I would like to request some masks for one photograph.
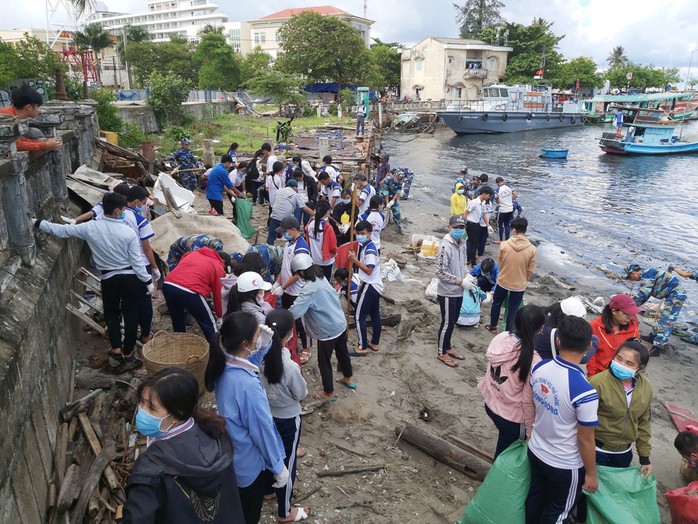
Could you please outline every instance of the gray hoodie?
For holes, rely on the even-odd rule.
[[[441,296],[450,297],[459,297],[463,295],[463,288],[461,287],[460,282],[468,272],[467,265],[467,254],[466,241],[465,237],[455,241],[449,232],[441,241],[437,255],[436,274],[438,279],[437,294]]]
[[[282,348],[282,358],[284,369],[282,377],[280,382],[276,384],[269,384],[263,372],[263,364],[260,368],[260,377],[267,395],[272,416],[281,419],[291,419],[301,414],[301,406],[300,402],[307,396],[307,384],[301,373],[300,366],[292,360],[288,349]]]

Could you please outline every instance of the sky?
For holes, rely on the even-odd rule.
[[[559,45],[560,52],[568,58],[583,56],[592,57],[600,67],[606,66],[606,59],[614,46],[623,46],[629,59],[635,62],[664,67],[677,67],[686,75],[692,50],[698,49],[698,0],[504,0],[503,17],[508,21],[529,24],[535,16],[554,22],[552,29],[556,35],[566,35]],[[463,0],[365,0],[368,6],[367,17],[375,21],[371,35],[387,42],[400,42],[409,46],[428,36],[453,37],[459,35],[453,3]],[[356,15],[363,16],[364,0],[213,0],[230,21],[255,19],[286,8],[308,5],[332,5]],[[59,2],[63,0],[3,0],[5,19],[0,28],[5,29],[33,27],[44,28],[46,23],[46,1]],[[111,11],[138,12],[145,10],[146,0],[104,0]],[[64,10],[55,16],[55,20],[64,23],[68,20]],[[698,76],[698,51],[693,55],[696,73],[691,76]]]

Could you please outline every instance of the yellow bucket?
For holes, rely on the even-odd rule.
[[[106,131],[100,131],[100,135],[101,137],[106,139],[107,142],[112,143],[110,144],[118,145],[119,141],[118,140],[118,133],[114,132]]]

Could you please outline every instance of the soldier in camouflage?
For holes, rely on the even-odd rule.
[[[181,148],[174,152],[171,159],[176,162],[180,170],[187,170],[201,167],[201,163],[195,158],[190,148],[190,141],[186,138],[181,138]],[[179,175],[182,186],[191,191],[195,190],[198,186],[198,180],[197,171],[187,171],[179,173]]]
[[[399,233],[402,234],[402,231],[400,223],[401,214],[399,204],[399,199],[402,193],[402,182],[400,178],[398,170],[394,170],[384,178],[379,188],[379,193],[385,200],[386,209],[390,209],[392,214],[393,220],[397,227]]]

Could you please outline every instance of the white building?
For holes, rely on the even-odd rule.
[[[230,38],[230,34],[236,29],[234,23],[227,27],[228,16],[216,12],[219,6],[207,0],[149,0],[146,4],[146,8],[144,12],[130,14],[110,12],[102,1],[97,4],[97,10],[87,17],[86,23],[96,22],[101,24],[103,28],[110,32],[117,34],[128,26],[142,26],[150,33],[153,42],[164,42],[169,40],[171,35],[177,35],[197,44],[199,40],[199,33],[206,26],[224,27],[226,37]],[[240,31],[239,21],[237,25],[238,35]]]
[[[366,45],[370,46],[370,29],[374,21],[357,16],[332,6],[317,6],[313,7],[306,7],[285,9],[258,19],[248,21],[243,40],[242,50],[244,54],[255,48],[259,47],[275,59],[282,48],[276,34],[281,26],[293,16],[309,11],[315,12],[324,16],[333,16],[346,22],[357,30],[361,35]]]
[[[411,48],[403,50],[401,57],[401,96],[423,100],[440,100],[479,99],[478,92],[485,86],[499,82],[506,70],[508,55],[514,48],[487,44],[482,41],[451,38],[443,38],[427,37]]]

